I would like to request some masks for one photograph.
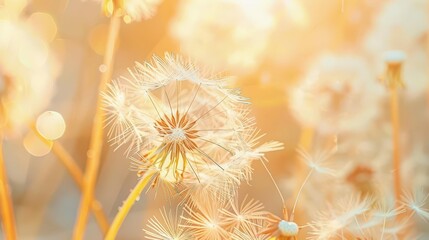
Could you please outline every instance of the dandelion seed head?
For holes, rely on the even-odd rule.
[[[146,234],[146,238],[152,240],[186,240],[191,239],[191,235],[186,231],[186,229],[181,226],[182,222],[182,218],[180,216],[181,212],[177,210],[173,213],[171,210],[167,212],[167,211],[164,207],[160,212],[160,218],[155,216],[151,218],[146,226],[143,230]]]
[[[427,207],[429,198],[429,194],[424,192],[425,191],[421,188],[418,189],[412,193],[408,192],[405,192],[403,196],[403,204],[411,210],[413,211],[413,214],[415,214],[425,221],[429,221],[429,208]]]
[[[247,222],[243,224],[241,228],[235,228],[231,235],[231,239],[234,240],[265,240],[272,239],[270,235],[264,234],[260,234],[260,232],[264,224],[263,220],[254,220],[256,221]]]
[[[237,229],[242,229],[243,225],[254,221],[261,220],[265,219],[266,212],[264,210],[262,203],[252,199],[248,199],[247,195],[240,204],[236,195],[234,198],[230,199],[225,208],[221,210],[223,222],[226,229],[230,230]]]
[[[377,82],[370,68],[365,60],[351,55],[332,55],[327,54],[322,56],[316,60],[302,81],[296,87],[291,94],[291,108],[295,116],[303,125],[315,128],[323,133],[337,134],[343,132],[355,132],[366,126],[374,119],[378,116],[378,107],[381,103],[383,98],[383,89]]]
[[[50,52],[47,43],[32,31],[28,25],[20,20],[9,20],[1,19],[0,24],[0,109],[1,116],[0,125],[1,131],[11,134],[18,133],[21,128],[25,125],[47,106],[53,93],[53,89],[54,81],[59,69],[58,64]]]
[[[218,240],[225,239],[228,233],[221,224],[222,222],[221,215],[218,209],[221,208],[217,202],[211,201],[213,202],[203,204],[198,206],[197,208],[193,208],[189,206],[185,207],[185,211],[188,216],[181,216],[186,222],[181,225],[183,227],[189,230],[196,239],[208,239]]]
[[[364,48],[370,55],[372,63],[375,67],[377,73],[381,75],[385,67],[383,60],[386,52],[395,49],[407,56],[403,62],[403,68],[402,75],[407,89],[404,93],[406,97],[414,99],[424,94],[428,84],[427,80],[429,75],[425,68],[429,62],[427,54],[425,54],[426,44],[424,40],[427,33],[429,14],[424,10],[429,7],[428,2],[420,0],[394,0],[386,3],[376,17],[375,22],[366,37],[364,43]],[[407,21],[403,20],[406,15]]]
[[[327,150],[318,151],[313,153],[308,152],[303,149],[298,149],[298,153],[300,154],[301,158],[309,168],[316,172],[321,174],[325,174],[333,176],[337,175],[333,164],[328,161],[332,160],[332,156],[334,153],[333,151]]]
[[[231,71],[242,72],[251,71],[257,66],[264,56],[264,51],[268,44],[268,38],[274,26],[274,17],[272,13],[275,1],[269,0],[258,0],[250,2],[241,0],[215,0],[207,2],[203,2],[198,0],[186,0],[179,7],[178,14],[171,28],[172,35],[179,40],[182,50],[187,54],[204,63],[217,69],[226,69]]]
[[[337,237],[341,237],[343,233],[351,232],[348,227],[353,226],[357,218],[366,213],[370,210],[373,203],[372,199],[366,197],[354,196],[352,195],[338,200],[334,206],[330,206],[327,210],[320,211],[317,216],[315,216],[313,221],[310,226],[311,229],[310,234],[310,239],[329,239]]]
[[[384,6],[376,17],[374,24],[367,37],[365,44],[370,53],[381,55],[386,51],[392,49],[401,49],[406,51],[412,48],[421,38],[426,33],[428,26],[428,18],[429,16],[425,10],[429,6],[426,1],[418,0],[395,0],[393,1],[388,1]],[[403,17],[407,17],[407,21],[403,21]]]
[[[106,125],[110,127],[108,134],[110,141],[118,147],[127,146],[126,153],[131,156],[139,155],[141,167],[137,158],[133,159],[133,168],[140,173],[150,168],[156,169],[159,174],[159,179],[173,183],[181,182],[203,199],[215,194],[226,199],[234,192],[242,180],[249,180],[251,171],[250,163],[254,160],[263,158],[265,152],[281,149],[282,145],[276,142],[258,145],[259,133],[254,126],[254,120],[250,117],[246,98],[239,95],[239,91],[232,90],[225,87],[228,78],[213,73],[183,57],[167,54],[164,59],[154,56],[153,61],[135,65],[135,69],[129,71],[129,76],[121,78],[109,84],[108,89],[103,95],[106,114]]]

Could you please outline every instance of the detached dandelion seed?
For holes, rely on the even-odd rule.
[[[175,213],[168,211],[165,208],[160,211],[161,218],[153,217],[149,220],[147,225],[144,231],[146,234],[146,238],[152,240],[186,240],[191,239],[191,236],[187,230],[181,226],[182,224],[182,218],[180,217],[178,209],[175,210]]]

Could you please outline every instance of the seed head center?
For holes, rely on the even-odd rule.
[[[182,128],[173,128],[175,129],[171,129],[171,133],[166,135],[165,137],[165,141],[168,142],[180,142],[187,139],[185,132]]]

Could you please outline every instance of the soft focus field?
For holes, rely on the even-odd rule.
[[[429,55],[429,0],[105,0],[0,0],[0,142],[2,148],[0,186],[2,226],[0,239],[103,239],[103,233],[84,199],[94,197],[99,201],[110,225],[141,176],[152,170],[156,172],[120,226],[116,239],[245,239],[429,239]],[[263,203],[240,216],[230,205],[243,200]],[[164,227],[160,212],[171,211],[172,229],[154,230],[154,215]],[[66,150],[72,165],[85,176],[72,176],[59,158],[66,156],[62,150]],[[191,123],[174,124],[162,114],[175,117],[175,109]],[[299,235],[288,228],[292,223],[299,227]],[[172,146],[178,146],[184,153],[176,156]],[[135,68],[136,62],[152,64]],[[224,84],[215,81],[230,76]],[[295,220],[290,217],[295,202]],[[103,77],[109,84],[98,85]],[[88,164],[99,159],[99,166]],[[98,120],[100,132],[94,134]],[[107,43],[117,36],[116,44]],[[204,185],[204,175],[211,184]],[[82,215],[89,214],[87,224]],[[239,94],[228,89],[241,89]]]

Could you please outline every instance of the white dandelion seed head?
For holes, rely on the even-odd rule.
[[[369,123],[375,119],[379,113],[378,109],[383,100],[383,89],[376,80],[365,60],[359,58],[355,56],[327,55],[322,55],[310,68],[304,79],[301,81],[291,93],[290,106],[296,118],[304,125],[312,127],[323,133],[354,132],[359,131]]]
[[[429,59],[426,53],[426,44],[419,44],[412,49],[407,52],[407,57],[403,65],[403,69],[402,76],[404,80],[406,91],[404,91],[405,96],[411,99],[415,99],[422,96],[426,93],[429,86],[429,81],[426,80],[429,78],[429,72],[427,71],[427,67],[429,63]]]
[[[219,210],[223,207],[215,201],[208,201],[201,205],[197,206],[186,206],[185,211],[186,215],[183,215],[182,218],[185,222],[181,226],[185,228],[192,234],[194,238],[198,239],[207,240],[219,240],[226,239],[229,233],[223,228],[221,214]]]
[[[135,69],[129,71],[129,77],[124,77],[109,84],[108,89],[104,94],[104,108],[107,114],[106,123],[109,128],[108,136],[111,142],[118,147],[127,146],[127,155],[138,155],[144,167],[138,167],[138,160],[133,160],[133,168],[140,172],[151,167],[157,170],[161,179],[174,183],[183,182],[187,189],[204,199],[214,195],[227,199],[244,179],[249,179],[251,161],[263,157],[264,152],[280,149],[281,145],[275,142],[263,145],[259,151],[256,147],[259,132],[254,129],[254,123],[248,115],[249,111],[246,98],[240,96],[238,92],[225,87],[227,78],[212,73],[182,57],[166,54],[164,59],[154,56],[153,61],[135,65]],[[199,197],[192,195],[193,200]]]
[[[239,228],[235,228],[232,233],[231,235],[231,239],[234,240],[267,240],[271,239],[271,236],[267,234],[262,234],[260,233],[264,224],[263,220],[260,219],[252,221],[246,222]]]
[[[188,0],[182,3],[179,8],[179,12],[171,27],[171,32],[173,36],[179,40],[182,50],[188,55],[204,63],[217,69],[225,69],[240,72],[244,72],[253,70],[263,58],[265,50],[267,46],[269,37],[274,25],[274,17],[272,12],[275,1],[269,0],[244,1],[242,0],[214,0],[210,1]]]
[[[48,44],[36,35],[27,25],[20,21],[0,20],[0,99],[1,100],[0,109],[1,114],[6,117],[2,119],[0,128],[5,128],[5,131],[12,133],[19,132],[19,129],[25,125],[47,106],[53,93],[54,82],[59,70],[58,64],[52,55],[49,49]]]
[[[331,205],[326,209],[322,210],[314,217],[312,222],[310,225],[311,230],[309,239],[323,239],[340,238],[344,235],[341,234],[347,233],[351,231],[350,227],[354,227],[357,219],[370,211],[373,203],[373,200],[367,197],[354,196],[352,195],[340,199]]]
[[[186,240],[191,239],[191,235],[186,229],[181,226],[183,220],[180,216],[181,212],[177,210],[174,212],[170,210],[168,212],[164,207],[160,212],[160,218],[156,216],[152,217],[148,222],[146,226],[143,230],[146,234],[146,238],[150,240]]]
[[[428,2],[423,0],[393,0],[387,2],[377,16],[374,24],[369,32],[364,44],[369,53],[381,56],[386,51],[393,49],[401,49],[407,51],[419,42],[424,34],[426,33],[429,26],[429,15],[426,10],[429,6]]]
[[[407,91],[403,91],[406,97],[413,99],[423,95],[428,86],[428,73],[426,69],[428,62],[427,54],[425,52],[426,44],[425,35],[429,26],[429,14],[426,10],[429,6],[428,1],[418,0],[395,0],[387,2],[377,18],[375,24],[369,32],[364,42],[364,46],[372,60],[374,66],[378,74],[382,74],[385,68],[384,58],[386,51],[394,49],[401,51],[406,58],[400,57],[403,63],[403,69],[402,74]]]
[[[429,198],[429,194],[422,189],[423,188],[418,188],[418,189],[411,193],[412,192],[405,192],[403,195],[403,199],[402,201],[404,206],[405,206],[422,219],[427,222],[429,221],[429,210],[428,206]]]
[[[220,210],[222,214],[223,223],[226,229],[230,231],[236,229],[242,229],[247,224],[264,219],[265,213],[263,204],[253,199],[248,199],[247,195],[240,203],[237,196],[234,197],[229,199],[226,205],[226,207]]]
[[[400,50],[389,50],[384,53],[384,59],[386,63],[402,63],[406,58],[406,53]]]

